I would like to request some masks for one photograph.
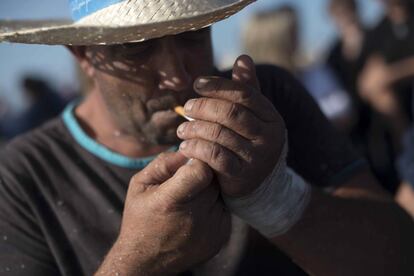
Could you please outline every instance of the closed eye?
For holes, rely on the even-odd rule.
[[[198,43],[198,42],[202,43],[209,39],[210,35],[210,30],[209,28],[205,28],[200,30],[194,31],[186,32],[179,35],[179,39],[183,41]]]
[[[118,49],[116,50],[116,54],[118,57],[129,58],[133,58],[143,54],[149,54],[147,53],[155,48],[153,41],[144,41],[146,42],[133,43],[129,43],[120,45]]]

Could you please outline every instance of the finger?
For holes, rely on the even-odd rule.
[[[180,167],[184,165],[188,160],[185,156],[178,152],[172,152],[170,153],[162,153],[153,161],[131,179],[131,184],[138,183],[145,185],[158,185],[166,181],[172,177]]]
[[[198,194],[204,190],[212,183],[213,173],[206,163],[193,159],[183,166],[177,170],[173,177],[168,180],[162,185],[160,186],[160,190],[161,194],[174,203],[184,203],[189,201],[195,198]]]
[[[177,130],[177,135],[181,140],[200,139],[205,140],[210,142],[217,143],[231,151],[247,162],[250,162],[252,159],[249,149],[252,147],[251,143],[243,137],[239,135],[233,131],[219,124],[210,122],[197,120],[192,122],[186,122],[180,125]]]
[[[252,112],[239,104],[217,99],[207,98],[200,98],[196,99],[193,99],[187,102],[184,108],[187,115],[191,118],[220,124],[234,131],[240,135],[250,140],[255,140],[261,133],[264,123],[254,116]]]
[[[191,203],[195,204],[190,208],[195,212],[200,211],[200,212],[205,213],[205,209],[211,211],[211,208],[215,205],[216,205],[219,200],[221,200],[219,186],[217,185],[212,184],[202,191],[195,197],[191,200]]]
[[[260,114],[262,120],[269,122],[275,122],[280,121],[280,116],[273,104],[265,97],[260,93],[261,90],[260,83],[257,77],[256,68],[253,60],[250,56],[246,55],[240,55],[236,60],[233,67],[232,80],[249,86],[254,88],[253,92],[254,91],[260,92],[258,93],[253,93],[252,96],[258,103],[260,98],[261,105]]]
[[[276,115],[276,111],[274,107],[267,98],[263,96],[260,92],[244,83],[243,82],[230,80],[218,77],[200,77],[195,81],[194,86],[195,91],[202,96],[212,98],[220,99],[239,104],[247,108],[260,119],[264,121],[273,121],[277,119]]]
[[[253,61],[250,56],[246,55],[240,55],[236,60],[233,67],[232,79],[235,81],[243,83],[248,85],[255,89],[256,91],[260,91],[260,84],[258,79],[257,78],[255,65]]]
[[[181,143],[179,151],[188,158],[197,159],[204,162],[210,166],[213,170],[224,176],[230,176],[234,175],[239,174],[242,166],[242,161],[233,153],[229,150],[219,144],[199,139],[190,139],[192,140],[187,140]]]

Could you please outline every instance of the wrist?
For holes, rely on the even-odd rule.
[[[229,197],[224,195],[223,199],[231,211],[267,237],[272,238],[286,233],[295,224],[299,221],[310,200],[311,188],[304,180],[286,165],[287,147],[287,142],[286,142],[279,161],[272,172],[254,192],[247,196],[236,198]]]
[[[131,245],[131,243],[126,239],[119,238],[114,244],[108,253],[96,274],[97,276],[106,275],[149,275],[153,276],[162,275],[169,275],[167,271],[161,271],[156,256],[150,253],[150,251],[143,249],[137,249]]]

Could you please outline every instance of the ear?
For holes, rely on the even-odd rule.
[[[93,66],[90,62],[87,56],[87,46],[71,46],[67,45],[66,47],[72,54],[77,61],[78,61],[79,65],[88,77],[93,77],[95,72],[95,70]]]

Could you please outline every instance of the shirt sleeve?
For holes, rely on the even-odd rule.
[[[29,184],[21,182],[16,184],[16,181],[24,181],[24,178],[16,179],[11,178],[7,171],[0,169],[0,274],[11,275],[31,275],[38,276],[58,275],[60,274],[53,260],[54,259],[41,232],[40,228],[36,222],[35,216],[31,210],[30,205],[25,198],[23,193],[19,192],[19,185]]]
[[[288,132],[289,151],[288,158],[288,164],[296,171],[304,177],[307,181],[316,186],[327,188],[335,187],[344,183],[359,171],[367,168],[367,162],[357,154],[347,137],[339,133],[322,113],[313,99],[306,90],[295,78],[285,71],[276,67],[275,66],[257,66],[257,73],[261,86],[262,93],[273,103],[285,121]]]

